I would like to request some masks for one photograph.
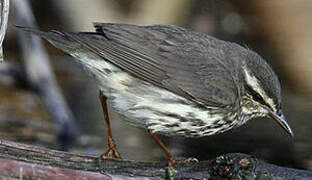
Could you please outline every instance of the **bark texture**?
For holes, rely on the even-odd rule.
[[[27,145],[6,141],[0,141],[0,177],[13,177],[15,178],[26,177],[31,179],[35,178],[50,179],[79,179],[88,178],[92,179],[103,178],[103,179],[116,178],[151,179],[218,179],[222,178],[233,179],[308,179],[312,178],[312,171],[300,170],[282,167],[266,163],[252,156],[244,154],[236,153],[223,155],[211,160],[198,162],[192,162],[177,164],[172,168],[168,168],[166,162],[146,162],[127,160],[117,160],[113,159],[101,160],[97,157],[93,156],[75,154],[58,151]]]

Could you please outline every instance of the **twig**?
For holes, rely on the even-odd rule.
[[[61,148],[64,150],[68,149],[76,140],[78,135],[78,131],[76,126],[74,123],[73,116],[60,91],[55,79],[54,75],[51,70],[47,54],[43,46],[41,41],[38,37],[19,32],[19,38],[21,43],[23,55],[23,61],[27,78],[30,84],[34,85],[39,91],[39,94],[45,105],[48,111],[54,120],[60,141],[62,143]],[[31,27],[35,27],[35,20],[30,7],[28,0],[12,0],[12,4],[14,8],[14,15],[16,24]]]
[[[9,9],[9,0],[1,0],[1,17],[0,34],[0,62],[3,61],[3,50],[2,46],[3,42],[5,36],[8,23]]]

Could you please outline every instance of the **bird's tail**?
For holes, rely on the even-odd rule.
[[[37,35],[45,39],[55,46],[56,47],[68,53],[70,53],[78,49],[76,48],[79,47],[79,44],[71,39],[66,35],[66,33],[54,30],[49,31],[47,32],[41,31],[37,29],[31,28],[29,27],[17,26],[15,26],[21,30]]]
[[[14,26],[21,30],[35,34],[42,37],[47,37],[47,34],[49,33],[41,31],[34,28],[21,26],[17,25]]]

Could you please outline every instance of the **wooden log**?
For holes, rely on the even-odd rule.
[[[96,180],[107,180],[111,178],[106,175],[105,175],[98,173],[83,171],[74,170],[63,168],[34,164],[11,160],[0,160],[0,175],[2,178],[6,178],[31,179],[48,179],[59,180],[70,179],[81,180],[85,179]]]
[[[110,159],[102,160],[95,156],[75,154],[47,149],[34,146],[26,145],[2,140],[0,143],[0,156],[1,162],[7,162],[0,166],[0,177],[8,177],[11,173],[12,177],[24,177],[35,178],[39,174],[49,174],[52,172],[56,174],[65,174],[71,179],[77,178],[78,175],[85,176],[89,175],[96,177],[102,177],[98,174],[92,174],[87,172],[99,173],[114,177],[125,178],[125,177],[137,179],[139,178],[154,179],[216,179],[220,178],[231,179],[308,179],[312,178],[312,171],[300,170],[282,167],[266,163],[252,156],[244,154],[237,153],[222,155],[214,159],[205,161],[197,162],[192,161],[178,164],[171,168],[167,168],[167,162],[145,162],[129,160]],[[29,168],[40,171],[40,173],[30,172]],[[48,179],[52,176],[39,176],[44,179]],[[25,171],[20,172],[23,166]],[[10,168],[13,164],[15,168]],[[32,166],[39,168],[31,168]],[[9,161],[2,161],[4,160],[11,160]]]

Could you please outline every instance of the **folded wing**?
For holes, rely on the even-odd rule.
[[[82,47],[87,49],[131,74],[148,82],[182,96],[205,106],[227,106],[235,103],[237,99],[238,91],[232,76],[232,72],[226,64],[230,62],[224,50],[224,41],[219,40],[207,35],[182,28],[174,26],[157,25],[153,26],[138,26],[121,24],[95,23],[96,33],[72,33],[53,31],[49,32],[42,37],[51,40],[53,32],[58,36],[62,36],[62,41],[70,41],[78,43]],[[58,38],[53,37],[53,41]]]

